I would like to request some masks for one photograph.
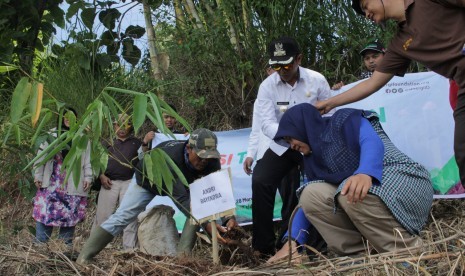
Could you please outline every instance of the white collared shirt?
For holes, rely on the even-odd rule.
[[[260,116],[258,110],[257,105],[258,101],[255,101],[254,105],[253,110],[252,124],[251,131],[248,142],[247,154],[246,157],[251,157],[256,161],[260,160],[263,156],[265,152],[269,147],[272,140],[263,134],[261,130]]]
[[[279,123],[284,113],[290,108],[301,103],[309,103],[314,105],[318,101],[326,100],[331,97],[331,91],[328,83],[323,75],[315,71],[305,68],[299,66],[299,70],[300,76],[297,82],[292,86],[282,81],[278,73],[274,73],[267,78],[261,83],[257,97],[256,104],[254,104],[254,117],[256,109],[259,117],[261,131],[266,137],[272,141],[277,131]],[[270,147],[276,154],[280,155],[288,149],[272,142]]]

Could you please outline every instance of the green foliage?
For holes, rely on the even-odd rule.
[[[42,1],[24,0],[20,1],[4,0],[0,0],[0,62],[13,63],[18,63],[24,71],[31,72],[33,63],[34,51],[37,49],[41,51],[49,44],[52,34],[57,32],[54,26],[64,27],[64,11],[58,6],[64,1],[60,0]]]
[[[143,95],[137,95],[134,100],[133,117],[133,124],[135,131],[136,132],[137,132],[144,122],[146,117],[147,109],[147,99],[148,98]]]
[[[19,121],[28,100],[30,95],[32,86],[30,82],[29,83],[28,78],[25,77],[20,80],[13,93],[11,104],[10,112],[11,122],[16,125]]]
[[[81,14],[81,18],[84,25],[91,31],[92,31],[93,25],[96,15],[96,8],[83,8]]]
[[[350,1],[323,0],[319,1],[283,0],[264,1],[260,0],[249,0],[245,1],[203,1],[195,2],[196,11],[202,24],[200,28],[188,8],[182,5],[175,26],[169,19],[171,10],[158,9],[154,15],[158,22],[156,32],[158,51],[167,52],[170,58],[170,68],[165,77],[163,88],[160,92],[167,101],[183,107],[182,113],[191,120],[191,124],[220,130],[237,128],[250,126],[252,107],[260,83],[266,76],[264,70],[268,60],[267,44],[273,39],[284,35],[294,37],[298,40],[304,55],[302,66],[321,72],[331,85],[342,80],[347,83],[357,80],[363,69],[359,51],[369,41],[379,39],[387,44],[394,32],[395,24],[390,22],[385,33],[364,18],[355,14],[350,5]],[[186,20],[180,21],[183,16]]]
[[[104,69],[109,68],[112,62],[116,63],[120,63],[120,56],[127,62],[135,67],[139,62],[141,57],[141,51],[134,43],[134,39],[139,39],[145,34],[145,29],[139,26],[130,25],[123,33],[120,29],[121,25],[116,23],[122,21],[125,13],[121,13],[119,8],[112,7],[118,2],[112,1],[101,1],[93,2],[82,0],[76,0],[71,3],[65,17],[70,23],[73,18],[79,19],[78,22],[82,22],[85,28],[75,32],[76,25],[72,25],[69,29],[71,30],[70,37],[76,41],[72,42],[62,42],[65,48],[71,48],[76,44],[80,44],[84,46],[86,51],[92,60],[96,61],[98,66]],[[96,16],[106,30],[94,33],[94,25]],[[82,57],[83,61],[81,65],[86,69],[91,61]],[[138,5],[136,4],[128,8],[127,11]],[[99,39],[94,38],[99,37]]]

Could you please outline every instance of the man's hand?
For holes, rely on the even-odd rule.
[[[103,188],[109,190],[110,190],[112,185],[111,181],[106,175],[102,174],[99,177]]]
[[[246,174],[249,175],[252,173],[252,169],[251,168],[254,161],[252,157],[247,157],[243,163],[243,169]]]
[[[347,201],[349,204],[356,203],[359,201],[362,202],[372,185],[372,177],[368,175],[364,174],[357,174],[349,177],[341,191],[341,195],[347,196]]]
[[[333,90],[339,90],[343,85],[344,87],[344,83],[342,81],[340,82],[335,84],[330,88]]]
[[[143,140],[143,143],[146,144],[147,144],[153,140],[155,136],[155,132],[153,131],[149,131],[145,136]]]
[[[148,144],[153,140],[155,136],[155,132],[153,131],[149,131],[145,136],[143,140],[142,151],[145,152],[149,150],[150,150],[149,146]]]
[[[228,231],[234,228],[239,226],[239,225],[235,219],[233,218],[231,218],[227,221],[226,226],[227,231]]]
[[[84,181],[84,185],[83,188],[85,192],[89,191],[92,185],[91,182],[87,181]]]
[[[227,244],[227,242],[221,235],[221,233],[226,233],[227,231],[228,230],[224,227],[216,223],[217,232],[217,236],[218,242],[222,243],[223,244]],[[206,226],[205,229],[209,234],[211,237],[212,235],[212,223],[209,222]]]
[[[321,115],[323,115],[327,113],[333,109],[334,107],[331,105],[330,100],[329,98],[328,100],[318,101],[315,105],[315,107],[319,110]]]

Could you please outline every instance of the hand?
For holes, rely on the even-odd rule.
[[[153,131],[149,131],[145,136],[143,140],[143,143],[146,144],[147,144],[153,140],[155,136],[155,132]]]
[[[319,101],[315,104],[315,107],[319,110],[321,115],[323,115],[327,113],[332,109],[335,108],[331,105],[330,100],[331,99],[327,99],[329,100]]]
[[[224,227],[216,223],[217,232],[217,236],[218,242],[222,243],[223,244],[227,244],[227,242],[221,235],[221,233],[226,233],[227,231],[228,230]],[[212,236],[212,225],[210,222],[206,224],[205,230],[210,234],[208,235]]]
[[[334,90],[339,90],[343,85],[344,87],[344,84],[341,80],[341,82],[334,84],[331,89]]]
[[[85,192],[89,191],[92,185],[89,181],[84,181],[83,189]]]
[[[252,157],[247,157],[243,163],[243,169],[246,174],[249,175],[253,172],[252,171],[251,167],[254,161]]]
[[[227,231],[228,231],[236,227],[239,227],[239,225],[235,219],[233,218],[231,218],[227,221],[226,226]]]
[[[358,201],[362,202],[372,185],[372,177],[368,175],[364,174],[357,174],[349,177],[341,191],[341,195],[347,196],[347,203],[351,204],[353,203],[357,203]]]
[[[99,177],[103,188],[109,190],[110,190],[112,185],[111,181],[106,175],[102,174],[101,173],[100,177]]]
[[[34,180],[34,183],[37,189],[40,189],[42,185],[42,181],[36,180]]]

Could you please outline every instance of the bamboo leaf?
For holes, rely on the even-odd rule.
[[[76,115],[71,111],[69,109],[63,117],[67,119],[69,122],[69,128],[73,128],[76,124]]]
[[[160,171],[160,167],[158,165],[162,160],[161,156],[159,154],[160,149],[155,149],[151,151],[150,155],[152,159],[155,166],[152,167],[154,178],[154,183],[151,185],[155,184],[159,193],[162,193],[163,184],[163,180],[162,175]]]
[[[168,165],[166,161],[161,152],[162,151],[161,149],[159,154],[160,156],[160,162],[157,164],[161,173],[163,178],[163,182],[165,186],[168,191],[169,195],[172,195],[173,189],[173,183],[174,179],[173,174]]]
[[[13,126],[14,125],[10,124],[4,138],[3,142],[2,147],[6,147],[5,146],[7,142],[9,137],[10,137],[11,131],[13,127]]]
[[[176,164],[167,153],[162,150],[161,151],[161,152],[165,160],[170,167],[173,172],[174,170],[174,172],[179,180],[186,186],[188,186],[189,185],[184,175],[181,171]]]
[[[88,140],[88,136],[84,135],[78,140],[77,146],[79,150],[83,150],[83,151],[87,149],[89,138]]]
[[[148,94],[152,105],[155,117],[157,122],[160,122],[160,124],[157,124],[157,126],[160,132],[164,133],[168,132],[166,131],[166,127],[161,117],[161,110],[158,98],[154,93],[150,92]]]
[[[15,124],[19,121],[21,117],[31,92],[31,85],[26,77],[23,77],[18,83],[13,93],[12,99],[11,102],[10,115],[12,123]]]
[[[76,188],[77,188],[80,182],[81,174],[81,165],[82,153],[79,154],[79,155],[72,166],[73,179],[75,187]]]
[[[157,119],[155,113],[153,110],[153,109],[148,108],[147,110],[147,114],[146,115],[151,121],[155,126],[158,129],[160,129],[161,125],[165,124],[163,123],[165,122],[159,121]],[[167,133],[174,138],[174,135],[170,132],[171,133]]]
[[[43,95],[43,84],[38,82],[34,82],[32,86],[31,93],[31,98],[29,102],[29,110],[31,114],[31,119],[32,127],[35,127],[39,118],[41,111]]]
[[[113,91],[126,94],[135,95],[146,95],[143,93],[131,90],[124,89],[113,87],[107,87],[103,90]]]
[[[31,139],[31,145],[34,145],[38,136],[41,132],[44,126],[45,125],[49,122],[52,117],[52,115],[51,111],[47,109],[44,116],[41,121],[37,127],[37,128],[32,138]]]
[[[39,166],[43,164],[49,160],[57,153],[63,149],[66,145],[72,139],[71,137],[67,137],[67,133],[62,133],[62,134],[51,143],[50,143],[46,149],[45,149],[32,160],[30,162],[22,171],[26,170],[32,166],[38,160],[43,157],[43,161],[38,164]]]
[[[162,101],[160,101],[160,106],[164,109],[165,113],[166,113],[174,117],[187,131],[187,132],[191,132],[192,130],[188,122],[172,109],[166,102]]]
[[[152,158],[150,154],[145,154],[144,157],[144,164],[145,170],[143,170],[147,173],[147,177],[152,185],[153,185],[154,179],[153,165]]]
[[[156,172],[158,175],[157,187],[160,191],[164,187],[169,191],[167,191],[170,195],[172,194],[173,186],[173,176],[162,154],[163,150],[159,149],[155,149],[157,150],[153,150],[151,155],[153,156]]]
[[[13,71],[18,69],[18,67],[16,66],[9,65],[7,66],[0,66],[0,73],[3,73]]]
[[[136,95],[134,101],[133,113],[133,117],[132,119],[134,127],[135,133],[137,133],[138,129],[141,127],[145,120],[147,107],[147,97],[144,95]]]
[[[105,92],[102,92],[103,97],[112,115],[116,117],[119,112],[118,110],[122,110],[121,106],[109,95]],[[108,117],[111,121],[111,117],[112,116]]]

